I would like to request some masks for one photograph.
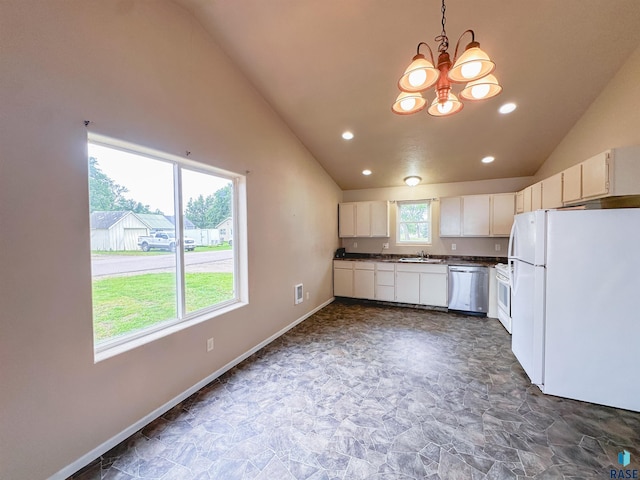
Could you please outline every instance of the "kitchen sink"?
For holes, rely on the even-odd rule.
[[[419,258],[421,257],[408,257],[406,258],[401,258],[400,257],[399,262],[406,263],[420,263],[435,264],[442,263],[442,259]]]

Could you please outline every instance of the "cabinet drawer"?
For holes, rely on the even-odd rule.
[[[354,264],[354,269],[357,270],[374,270],[375,266],[375,264],[370,262],[353,262]]]
[[[393,271],[380,271],[380,270],[376,272],[376,285],[391,286],[395,286],[395,275]]]
[[[395,267],[394,263],[384,262],[386,263],[379,262],[375,264],[378,271],[394,271]]]
[[[439,264],[412,264],[398,263],[396,269],[399,272],[405,272],[428,273],[448,273],[448,266]]]
[[[353,261],[335,260],[333,261],[334,268],[341,269],[353,269],[353,265],[354,263]]]

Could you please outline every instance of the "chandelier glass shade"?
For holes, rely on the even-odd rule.
[[[463,109],[463,103],[451,92],[453,84],[466,83],[459,95],[462,99],[473,101],[487,99],[497,95],[503,90],[497,79],[492,73],[495,69],[495,64],[476,42],[473,30],[466,30],[459,38],[456,46],[453,63],[447,51],[449,44],[444,27],[445,23],[445,4],[442,0],[442,33],[434,39],[441,42],[438,48],[439,55],[437,65],[433,59],[433,53],[428,44],[422,42],[418,44],[416,54],[398,81],[399,94],[392,107],[393,112],[400,115],[407,115],[419,112],[425,108],[427,102],[422,93],[435,85],[436,98],[431,103],[427,111],[431,116],[446,116],[454,114]],[[458,58],[458,47],[463,36],[467,33],[471,34],[471,42],[467,44],[464,52]],[[422,46],[428,48],[430,59],[419,51]]]

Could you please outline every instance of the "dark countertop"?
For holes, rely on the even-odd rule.
[[[442,260],[441,263],[430,264],[433,265],[464,265],[469,266],[474,265],[491,267],[498,263],[506,263],[508,257],[492,257],[470,256],[458,256],[430,255],[429,258]],[[346,253],[344,257],[334,258],[334,260],[342,260],[376,262],[406,263],[398,261],[401,258],[405,258],[418,257],[415,255],[381,254],[353,253]]]

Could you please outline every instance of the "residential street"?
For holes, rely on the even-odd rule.
[[[111,276],[132,275],[152,272],[157,273],[161,271],[171,271],[175,264],[175,258],[173,254],[166,254],[162,255],[142,255],[138,256],[118,255],[92,255],[93,278]],[[233,250],[223,250],[222,251],[186,252],[184,256],[187,272],[233,272]]]

